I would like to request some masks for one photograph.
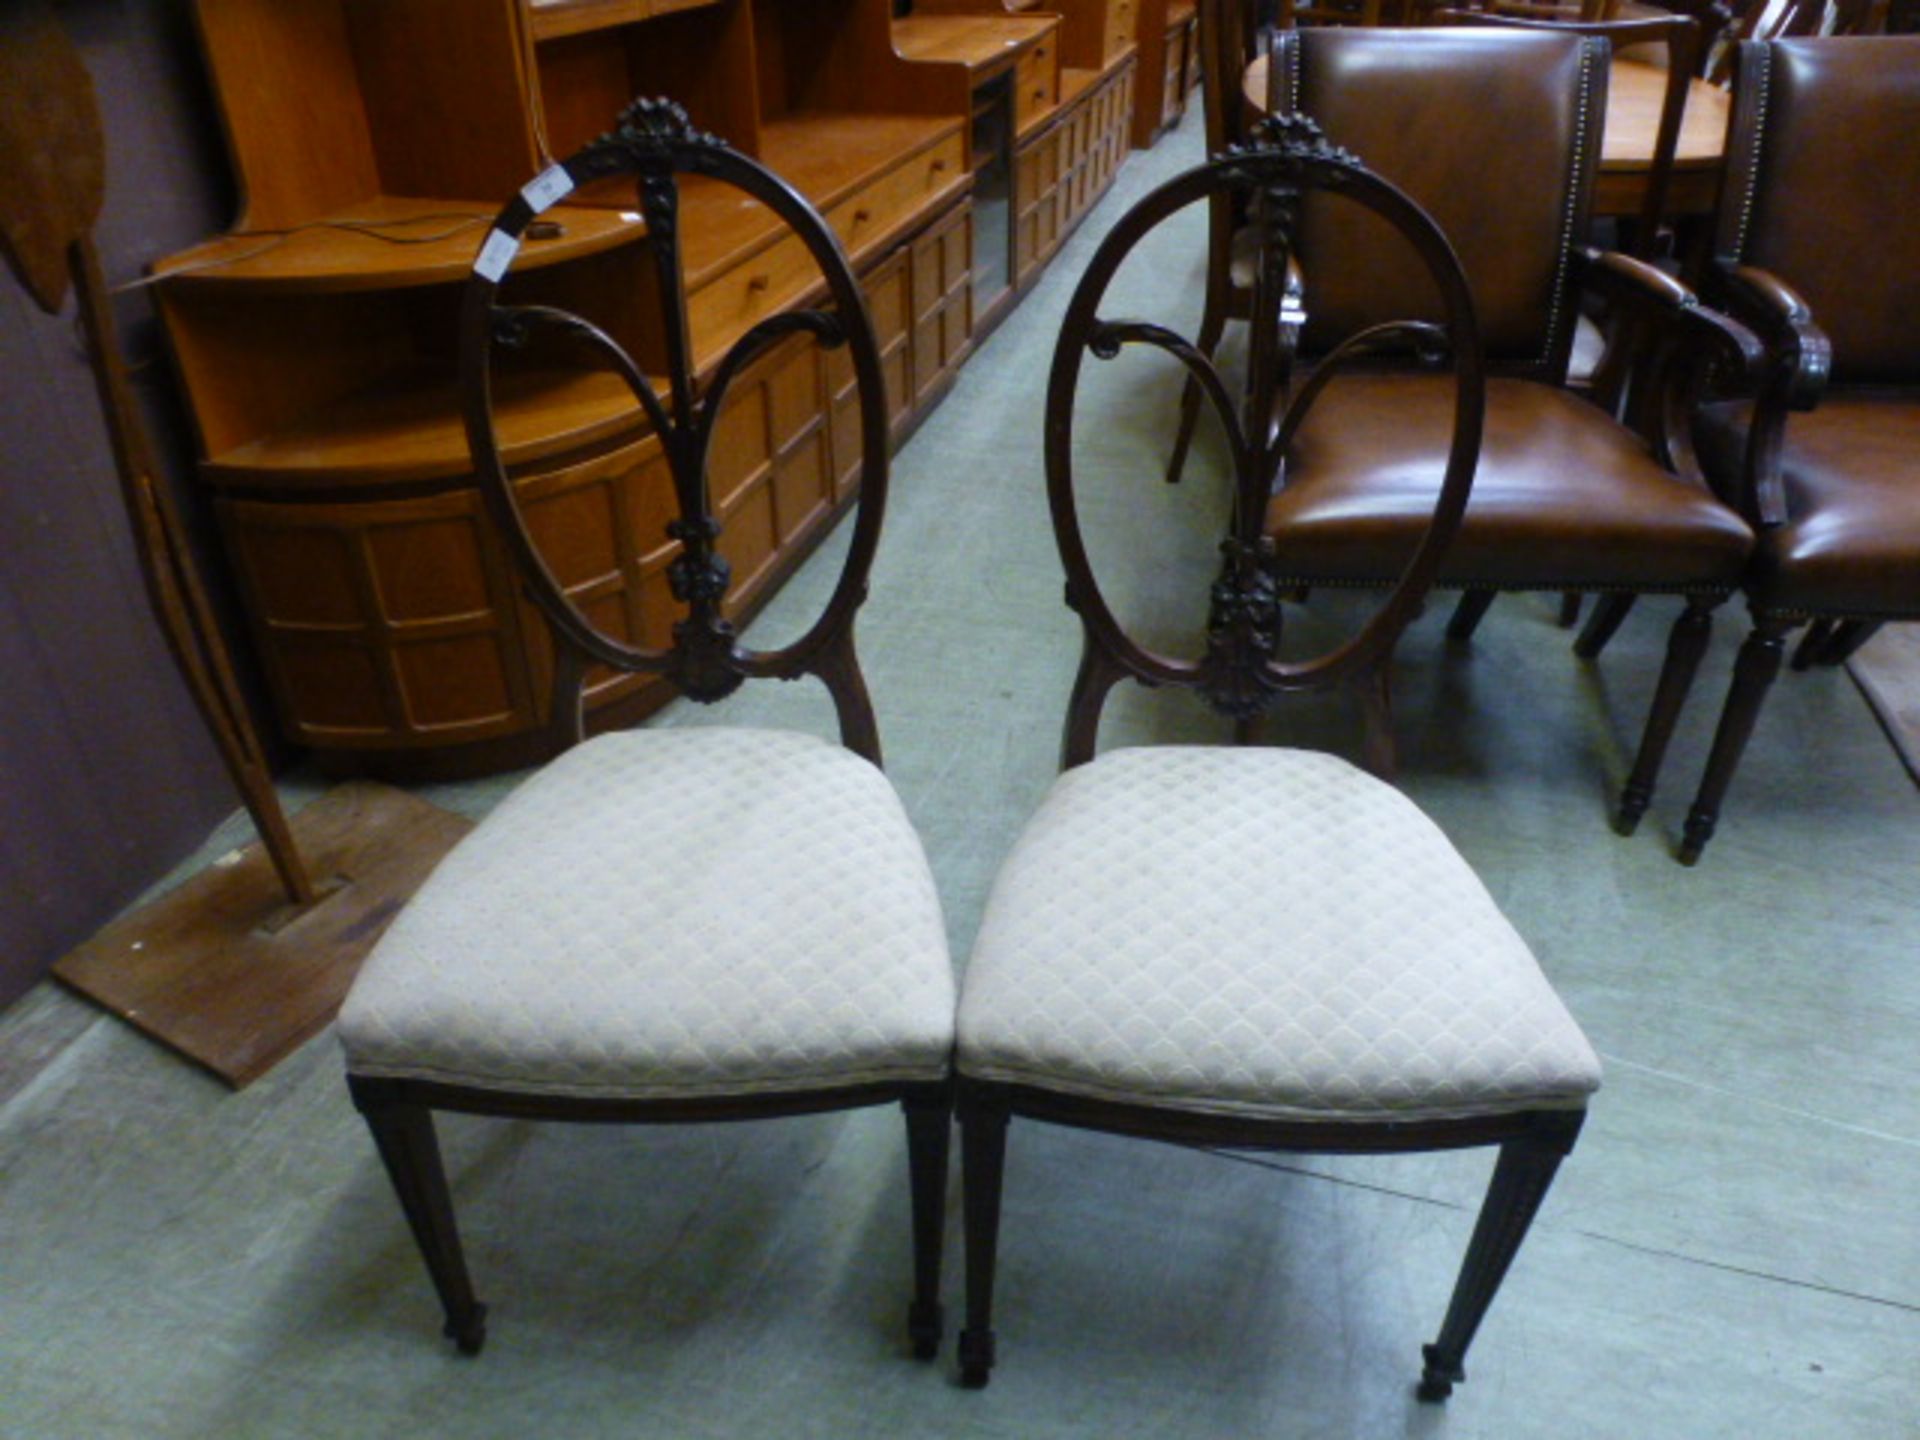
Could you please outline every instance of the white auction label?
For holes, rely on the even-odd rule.
[[[536,216],[540,214],[571,192],[575,187],[574,181],[563,164],[555,163],[524,186],[520,194]]]
[[[490,232],[473,265],[474,273],[490,281],[498,282],[509,267],[519,248],[518,239],[498,229]]]

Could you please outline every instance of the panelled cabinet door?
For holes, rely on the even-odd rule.
[[[913,303],[908,250],[902,248],[863,278],[862,285],[880,350],[891,427],[897,435],[911,417],[915,403],[909,318]],[[857,488],[862,460],[861,429],[856,382],[850,359],[843,350],[826,352],[826,372],[832,408],[832,446],[835,498],[844,499]]]
[[[911,247],[913,322],[912,350],[916,405],[927,403],[964,356],[972,329],[971,261],[972,255],[971,204],[965,204],[924,233]]]

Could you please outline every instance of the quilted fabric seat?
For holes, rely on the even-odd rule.
[[[370,956],[340,1016],[339,1031],[352,1073],[535,1094],[629,1098],[735,1095],[944,1078],[949,1062],[954,993],[939,902],[920,843],[882,772],[850,751],[812,736],[768,731],[701,728],[608,734],[573,749],[516,791],[447,858]]]
[[[1118,1102],[1281,1120],[1350,1122],[1434,1120],[1582,1105],[1600,1081],[1597,1058],[1513,928],[1439,829],[1400,793],[1335,756],[1290,750],[1161,747],[1113,751],[1060,777],[1008,860],[992,893],[963,991],[957,1064],[964,1075]]]

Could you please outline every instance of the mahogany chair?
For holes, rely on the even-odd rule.
[[[1733,43],[1720,50],[1712,74],[1717,83],[1731,79],[1739,43],[1777,39],[1871,35],[1888,31],[1893,9],[1888,0],[1786,0],[1777,6],[1766,0],[1745,0],[1729,32]]]
[[[967,1315],[959,1349],[963,1383],[985,1386],[997,1356],[992,1309],[1008,1128],[1014,1115],[1143,1139],[1265,1150],[1383,1152],[1498,1145],[1498,1164],[1438,1341],[1427,1347],[1420,1395],[1437,1401],[1464,1377],[1464,1354],[1599,1084],[1598,1060],[1520,939],[1443,834],[1392,786],[1333,756],[1278,748],[1161,746],[1093,753],[1101,707],[1118,680],[1194,689],[1219,712],[1245,721],[1288,693],[1354,680],[1377,693],[1395,640],[1420,604],[1465,506],[1479,444],[1484,390],[1472,299],[1442,235],[1408,198],[1295,116],[1261,122],[1250,144],[1162,184],[1121,219],[1097,251],[1067,311],[1049,384],[1045,443],[1050,509],[1085,647],[1064,730],[1066,768],[1007,859],[993,888],[962,990],[957,1058],[966,1222]],[[1444,483],[1428,492],[1420,536],[1382,608],[1342,647],[1309,661],[1277,660],[1282,615],[1260,532],[1267,493],[1302,417],[1348,382],[1339,375],[1286,401],[1281,317],[1299,204],[1333,191],[1399,235],[1441,296],[1440,320],[1374,327],[1352,338],[1350,354],[1407,343],[1445,363]],[[1074,402],[1086,354],[1109,360],[1129,345],[1156,346],[1188,367],[1230,436],[1236,498],[1201,658],[1189,662],[1145,650],[1123,630],[1103,596],[1081,533],[1073,463]],[[1226,191],[1244,197],[1260,238],[1251,333],[1253,387],[1242,412],[1199,347],[1164,327],[1102,317],[1108,286],[1127,255],[1173,212]]]
[[[1447,24],[1529,28],[1550,27],[1607,40],[1615,51],[1629,47],[1659,47],[1667,78],[1640,211],[1633,223],[1628,253],[1639,259],[1655,260],[1690,81],[1703,61],[1703,27],[1697,19],[1677,13],[1647,14],[1629,18],[1562,16],[1545,14],[1546,7],[1505,0],[1486,0],[1480,4],[1438,11],[1435,20]]]
[[[461,317],[461,391],[473,461],[488,508],[555,640],[554,727],[578,740],[585,662],[665,677],[695,701],[717,701],[749,679],[817,676],[833,695],[843,744],[776,731],[706,727],[607,734],[572,747],[512,794],[451,853],[377,945],[339,1015],[351,1094],[367,1121],[445,1310],[446,1332],[466,1354],[482,1348],[486,1315],[469,1282],[435,1137],[434,1110],[536,1119],[678,1123],[760,1118],[900,1102],[907,1117],[915,1280],[908,1330],[916,1354],[935,1353],[955,997],[938,898],[919,842],[879,765],[879,737],[853,646],[853,624],[880,532],[887,480],[888,410],[872,327],[840,244],[808,202],[758,163],[691,129],[677,104],[641,100],[624,112],[618,129],[532,181],[497,217],[466,287]],[[843,571],[821,617],[793,644],[771,653],[743,649],[722,609],[730,579],[706,477],[706,456],[730,383],[754,357],[799,334],[848,352],[858,385],[863,453],[859,513]],[[650,649],[600,631],[562,587],[520,510],[493,404],[493,381],[515,354],[586,354],[624,378],[661,441],[674,485],[672,591],[685,610],[666,649]],[[657,273],[668,391],[663,397],[613,336],[580,315],[544,305],[504,303],[500,283],[536,215],[576,185],[632,176]],[[805,243],[831,306],[786,312],[753,325],[697,390],[681,277],[679,180],[690,173],[728,184],[766,206]]]
[[[1679,858],[1695,863],[1718,825],[1719,811],[1793,629],[1813,622],[1794,663],[1838,662],[1885,621],[1920,617],[1920,254],[1920,36],[1744,43],[1739,52],[1728,163],[1710,281],[1712,295],[1760,331],[1771,350],[1767,376],[1754,399],[1705,407],[1695,428],[1701,463],[1723,492],[1735,498],[1760,536],[1745,588],[1755,624],[1742,649],[1702,783],[1686,822]]]
[[[1636,817],[1650,796],[1676,719],[1708,641],[1712,612],[1739,586],[1753,542],[1749,527],[1693,473],[1683,415],[1705,364],[1744,373],[1759,365],[1760,343],[1743,327],[1702,306],[1682,283],[1635,259],[1582,246],[1606,100],[1607,43],[1558,26],[1548,30],[1436,28],[1387,36],[1357,31],[1301,31],[1279,37],[1272,67],[1276,113],[1309,113],[1427,208],[1452,236],[1478,305],[1488,358],[1488,426],[1473,500],[1435,584],[1465,591],[1448,635],[1467,639],[1498,591],[1578,592],[1602,596],[1575,645],[1582,657],[1597,656],[1638,593],[1674,594],[1683,600],[1622,805]],[[1417,538],[1441,472],[1435,456],[1446,408],[1445,388],[1431,373],[1381,366],[1341,387],[1304,422],[1267,515],[1277,581],[1284,587],[1366,587],[1390,581]],[[1374,318],[1432,310],[1431,293],[1358,218],[1310,206],[1297,253],[1310,271],[1318,255],[1351,257],[1366,281],[1342,274],[1305,295],[1304,354],[1328,355],[1333,339]],[[1576,395],[1566,384],[1574,320],[1583,291],[1601,296],[1637,346],[1630,365],[1603,356],[1592,390]]]

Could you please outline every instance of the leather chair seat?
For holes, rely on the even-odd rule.
[[[1272,1120],[1402,1123],[1582,1106],[1600,1082],[1599,1061],[1522,940],[1441,830],[1396,789],[1334,756],[1287,749],[1162,746],[1110,751],[1061,775],[1003,867],[989,900],[962,992],[957,1063],[962,1076],[1117,1102]]]
[[[628,1100],[734,1096],[945,1078],[949,1066],[955,996],[939,902],[921,845],[885,776],[853,752],[809,735],[728,728],[690,728],[608,734],[571,749],[514,792],[450,853],[369,956],[338,1019],[352,1074],[530,1094]]]
[[[1754,541],[1746,523],[1704,489],[1664,472],[1637,437],[1590,403],[1550,386],[1514,379],[1489,380],[1484,444],[1465,518],[1441,567],[1439,583],[1458,587],[1696,591],[1729,590],[1739,583]],[[1269,504],[1267,530],[1275,539],[1279,576],[1315,583],[1384,583],[1396,578],[1432,514],[1455,400],[1451,375],[1356,371],[1336,377],[1317,399],[1298,433],[1284,486]]]
[[[1871,616],[1920,614],[1920,416],[1920,402],[1911,391],[1889,394],[1835,391],[1814,410],[1789,416],[1779,464],[1788,521],[1761,537],[1749,585],[1757,603],[1768,609]],[[1731,491],[1743,467],[1748,405],[1728,403],[1705,409],[1696,426],[1701,464]]]

